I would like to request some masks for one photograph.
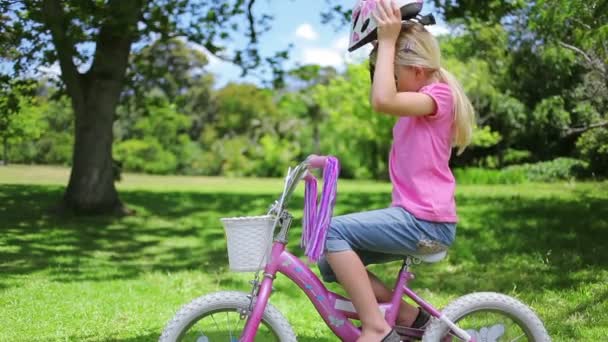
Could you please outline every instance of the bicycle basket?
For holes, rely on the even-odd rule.
[[[252,272],[264,268],[269,258],[272,245],[273,231],[273,226],[275,221],[275,217],[271,215],[260,216],[225,218],[220,219],[224,226],[226,236],[229,264],[230,270],[236,272]]]

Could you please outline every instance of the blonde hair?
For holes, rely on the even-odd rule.
[[[415,66],[422,67],[431,71],[431,75],[435,75],[439,81],[447,84],[451,89],[454,100],[454,112],[455,118],[453,126],[453,145],[459,148],[457,154],[461,154],[471,142],[473,131],[475,124],[475,114],[474,109],[471,103],[459,81],[449,72],[445,69],[441,67],[441,55],[439,45],[435,37],[429,32],[421,24],[413,22],[405,22],[397,42],[395,60],[395,64],[405,66]],[[377,48],[375,48],[370,55],[370,70],[373,80],[373,74],[377,53]]]

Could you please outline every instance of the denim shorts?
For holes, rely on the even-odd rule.
[[[431,254],[447,249],[454,241],[457,224],[426,221],[415,217],[402,207],[391,207],[387,208],[332,217],[325,245],[325,253],[338,252],[352,250],[356,252],[361,259],[364,265],[383,263],[402,259],[410,253],[419,254]],[[319,270],[325,282],[335,282],[336,278],[324,255],[318,263]]]

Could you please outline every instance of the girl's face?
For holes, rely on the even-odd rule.
[[[409,66],[395,65],[395,74],[397,90],[399,92],[416,92],[425,85],[426,79],[426,75],[424,69],[419,67],[413,66]]]

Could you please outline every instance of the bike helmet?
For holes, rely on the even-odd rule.
[[[377,38],[377,23],[372,15],[376,7],[379,0],[358,0],[353,10],[351,21],[351,28],[350,41],[348,51],[351,52],[366,44],[371,42]],[[423,0],[395,0],[401,10],[402,20],[407,20],[418,19],[419,22],[425,25],[436,23],[432,15],[422,16],[418,16],[423,6]]]

